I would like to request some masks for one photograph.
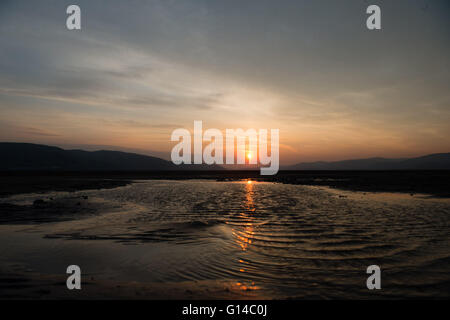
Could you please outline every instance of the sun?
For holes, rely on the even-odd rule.
[[[252,158],[252,154],[249,150],[249,152],[247,152],[247,158],[250,160]]]

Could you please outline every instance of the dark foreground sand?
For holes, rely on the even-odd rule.
[[[52,174],[30,173],[22,172],[24,173],[0,173],[0,178],[2,182],[0,185],[0,197],[23,193],[44,193],[50,191],[74,191],[94,189],[104,189],[113,188],[129,184],[132,181],[120,178],[116,179],[106,177],[91,177],[87,175],[72,173],[73,174],[56,173]]]
[[[226,300],[266,300],[271,298],[250,289],[243,290],[241,287],[230,281],[220,281],[206,280],[193,282],[191,281],[171,283],[150,283],[128,282],[98,280],[93,277],[83,280],[82,286],[81,290],[68,290],[66,286],[67,277],[63,275],[26,274],[20,273],[16,274],[2,271],[2,275],[0,279],[0,299],[23,299],[28,300],[47,299],[51,300],[58,299],[79,299],[83,300],[90,299],[96,300],[123,299],[141,300],[145,299],[158,300],[178,300],[182,299],[203,300],[215,299]]]

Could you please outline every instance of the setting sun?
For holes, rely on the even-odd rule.
[[[250,160],[252,158],[252,154],[249,150],[249,152],[247,152],[247,158]]]

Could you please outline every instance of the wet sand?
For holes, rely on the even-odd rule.
[[[25,227],[21,225],[7,226],[0,226],[0,241],[3,247],[0,253],[8,252],[8,257],[13,252],[14,259],[0,259],[0,299],[27,300],[84,299],[125,299],[178,300],[182,299],[203,300],[217,299],[236,300],[262,300],[272,298],[259,290],[252,290],[251,286],[245,287],[238,283],[228,280],[164,281],[147,281],[145,275],[137,273],[132,265],[124,266],[124,260],[144,254],[143,248],[132,250],[122,244],[113,245],[106,243],[99,243],[86,240],[80,240],[70,243],[64,240],[43,236],[42,232],[52,232],[52,223],[36,228]],[[75,261],[82,266],[87,267],[82,269],[82,290],[68,290],[66,286],[67,276],[64,269]],[[160,248],[150,249],[148,247],[144,250],[156,251],[152,254],[157,259],[164,259]],[[28,255],[32,257],[21,259],[19,255]],[[116,275],[117,269],[121,270],[121,276]]]

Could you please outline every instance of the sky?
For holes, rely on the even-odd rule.
[[[259,0],[237,1],[232,0],[90,1],[3,1],[0,5],[0,141],[27,142],[88,149],[109,147],[116,150],[136,150],[160,156],[168,155],[174,144],[169,138],[176,127],[192,130],[194,120],[202,120],[204,129],[280,129],[280,164],[322,160],[336,160],[371,157],[409,157],[441,152],[450,152],[450,2],[446,0],[351,1],[317,0],[273,1]],[[75,3],[81,7],[81,30],[69,31],[66,27],[66,7]],[[366,8],[373,3],[381,7],[381,30],[368,30]]]

